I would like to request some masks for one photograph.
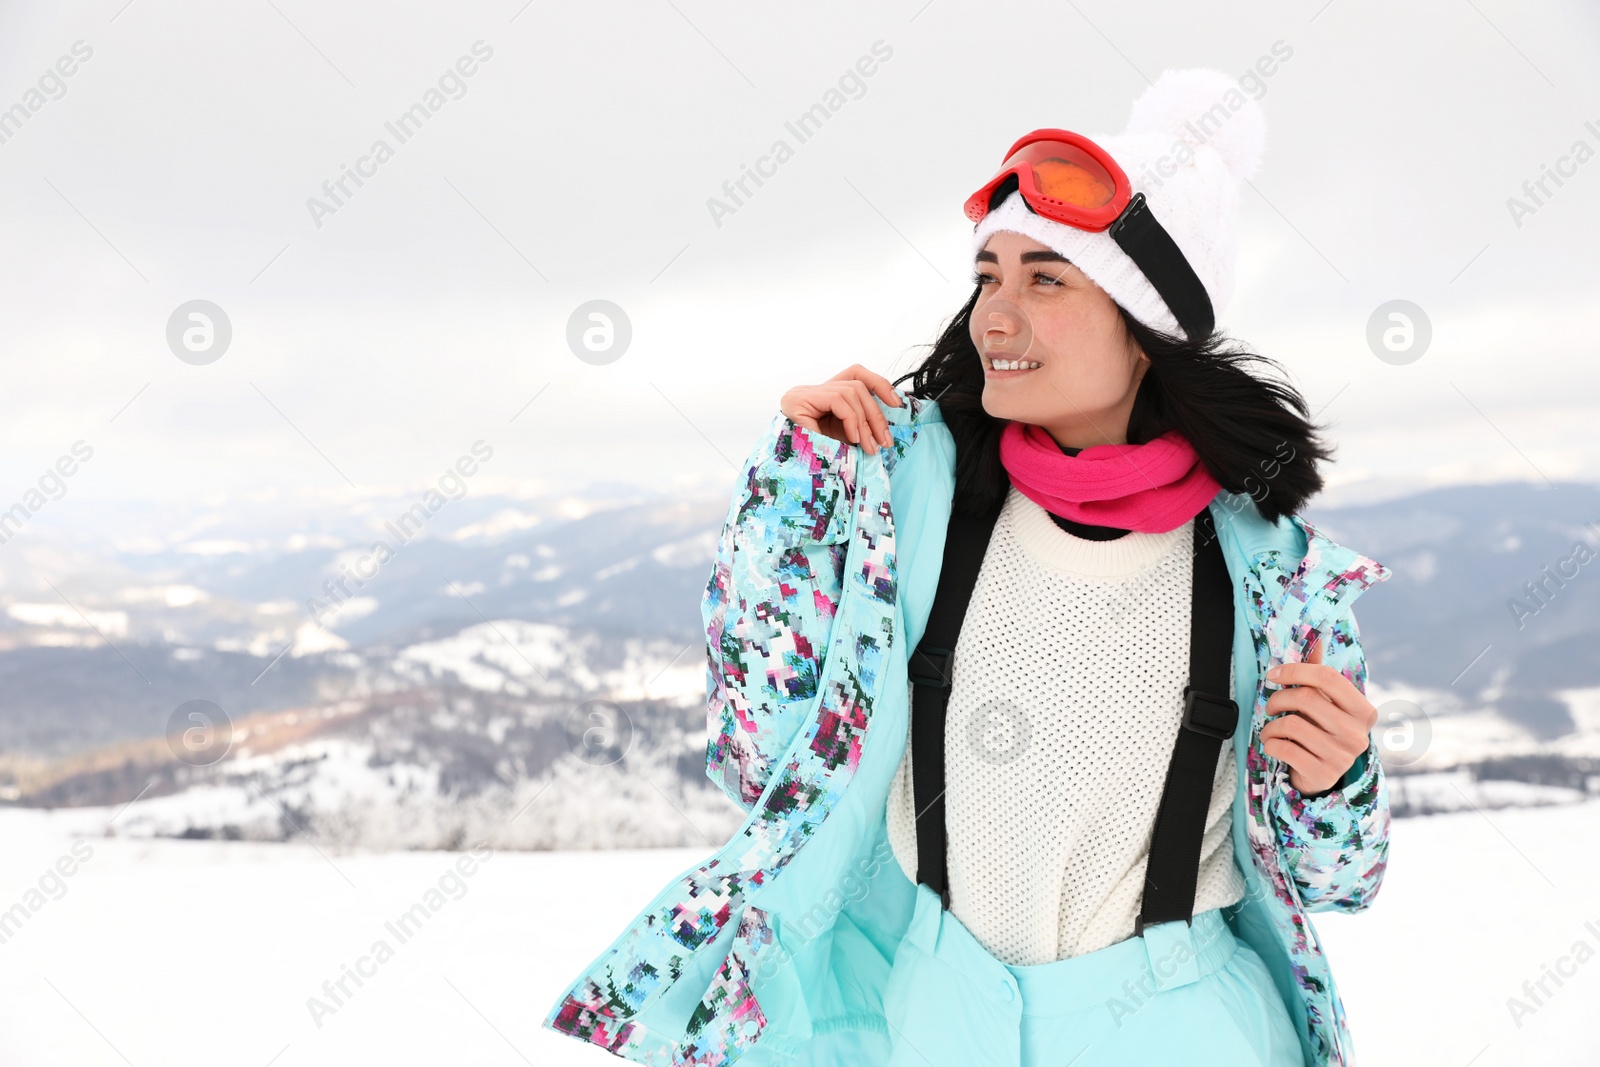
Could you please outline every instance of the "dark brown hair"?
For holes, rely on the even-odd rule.
[[[1228,491],[1249,495],[1268,522],[1299,511],[1324,485],[1317,464],[1332,458],[1333,448],[1320,439],[1303,396],[1286,381],[1251,373],[1251,364],[1260,363],[1280,371],[1282,366],[1216,331],[1200,341],[1182,340],[1142,325],[1118,304],[1129,338],[1151,359],[1130,412],[1127,442],[1141,444],[1174,429],[1188,439],[1211,475]],[[989,415],[982,407],[983,369],[969,330],[970,317],[982,290],[976,288],[964,307],[951,319],[921,365],[895,382],[911,381],[911,395],[937,400],[957,446],[955,508],[980,514],[1000,505],[1010,483],[999,457],[999,438],[1006,421]]]

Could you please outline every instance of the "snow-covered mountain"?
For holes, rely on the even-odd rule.
[[[658,639],[616,638],[519,620],[498,620],[467,628],[451,637],[409,646],[392,659],[383,690],[305,708],[258,713],[218,724],[193,751],[185,749],[187,723],[165,738],[125,743],[54,764],[27,780],[26,802],[35,805],[104,805],[139,799],[115,825],[122,835],[271,840],[296,838],[367,847],[438,848],[484,839],[497,848],[582,848],[702,844],[736,827],[735,808],[704,778],[703,662],[680,645]]]
[[[1600,540],[1600,489],[1581,485],[1504,485],[1443,488],[1376,505],[1313,512],[1307,517],[1329,535],[1389,565],[1395,576],[1363,596],[1355,609],[1369,661],[1369,694],[1381,712],[1377,736],[1388,748],[1387,768],[1396,773],[1467,771],[1474,782],[1517,782],[1542,788],[1529,790],[1492,786],[1471,802],[1496,806],[1510,796],[1531,801],[1600,792]],[[1396,808],[1403,812],[1427,812],[1465,805],[1447,774],[1397,790]]]
[[[192,698],[213,701],[232,715],[297,707],[393,688],[390,676],[400,650],[494,620],[527,620],[599,634],[689,643],[700,633],[699,601],[726,501],[700,500],[489,502],[466,499],[451,507],[477,506],[403,544],[385,529],[384,509],[369,507],[306,531],[287,526],[247,540],[198,521],[206,538],[186,528],[167,545],[141,538],[91,549],[11,542],[0,575],[0,681],[7,695],[0,721],[0,750],[15,757],[57,757],[89,747],[161,733],[175,707]],[[372,546],[385,537],[397,550],[380,561]]]
[[[725,838],[740,814],[704,777],[704,654],[699,605],[727,500],[605,500],[590,502],[481,501],[378,562],[371,551],[385,508],[369,506],[308,531],[257,526],[254,541],[202,523],[206,537],[71,552],[6,570],[0,600],[0,678],[6,697],[0,724],[0,801],[37,806],[137,803],[116,826],[127,835],[287,838],[438,848],[469,834],[508,847],[700,844]],[[1590,574],[1600,493],[1589,487],[1486,486],[1440,490],[1386,503],[1309,514],[1329,535],[1390,565],[1396,576],[1365,595],[1357,609],[1397,814],[1566,802],[1600,791],[1600,587]],[[195,761],[176,740],[194,728],[181,710],[199,700],[236,729],[222,758]]]

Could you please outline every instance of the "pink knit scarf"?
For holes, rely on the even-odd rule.
[[[1148,532],[1167,532],[1183,525],[1210,502],[1222,486],[1207,472],[1190,442],[1174,429],[1144,444],[1108,444],[1086,447],[1076,455],[1067,455],[1043,427],[1010,420],[1000,438],[1000,458],[1017,490],[1052,514],[1082,523]]]

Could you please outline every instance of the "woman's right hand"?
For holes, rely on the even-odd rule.
[[[887,419],[873,399],[875,395],[891,406],[903,406],[888,379],[856,364],[820,385],[797,386],[784,394],[779,404],[783,414],[798,425],[833,439],[861,445],[868,454],[875,454],[880,448],[893,445]]]

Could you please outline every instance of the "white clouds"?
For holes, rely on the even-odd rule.
[[[562,495],[607,483],[723,492],[786,388],[861,362],[884,372],[907,370],[965,296],[968,224],[959,206],[1017,134],[1040,125],[1119,129],[1146,73],[1199,53],[1239,70],[1280,37],[1296,55],[1265,99],[1269,143],[1255,190],[1245,192],[1239,287],[1224,324],[1290,369],[1315,406],[1331,399],[1343,464],[1416,480],[1453,461],[1469,476],[1503,461],[1508,443],[1588,478],[1600,477],[1600,444],[1588,433],[1558,439],[1556,427],[1594,416],[1600,381],[1587,304],[1600,275],[1580,236],[1600,230],[1600,202],[1587,167],[1518,230],[1506,218],[1504,196],[1567,146],[1580,122],[1538,72],[1576,92],[1595,65],[1589,15],[1573,0],[1530,17],[1491,12],[1505,38],[1470,10],[1396,9],[1384,34],[1334,8],[1310,23],[1299,12],[1170,8],[1158,19],[1108,9],[1094,16],[1126,61],[1069,8],[1044,12],[997,71],[957,16],[932,7],[907,29],[871,10],[832,3],[797,20],[777,11],[747,10],[713,34],[724,59],[665,8],[619,27],[586,7],[541,11],[537,34],[487,2],[395,15],[358,2],[300,25],[354,89],[270,10],[208,9],[203,17],[136,4],[107,28],[102,12],[0,12],[0,60],[33,71],[94,28],[94,61],[8,145],[0,212],[11,250],[0,276],[11,300],[0,346],[0,374],[29,386],[0,393],[0,484],[28,485],[62,440],[105,430],[74,494],[101,501],[230,501],[272,490],[299,509],[317,492],[340,500],[422,484],[459,441],[483,437],[499,449],[493,491]],[[306,195],[481,35],[497,50],[464,96],[317,231],[306,220]],[[716,228],[704,199],[871,40],[893,39],[895,61],[754,199]],[[1424,306],[1435,325],[1434,351],[1409,369],[1379,366],[1361,333],[1372,307],[1398,297]],[[228,354],[209,367],[182,366],[161,343],[161,326],[176,305],[202,296],[225,308],[236,329]],[[633,348],[614,366],[589,367],[565,350],[564,325],[573,306],[601,296],[625,307],[636,328]],[[1431,428],[1454,424],[1456,457],[1432,456]],[[474,522],[464,537],[502,528],[494,518]],[[563,45],[601,38],[604,50]]]
[[[19,602],[8,606],[7,613],[11,618],[28,625],[48,628],[93,629],[110,638],[126,636],[128,628],[128,616],[126,612],[89,610],[81,612],[67,604]]]

